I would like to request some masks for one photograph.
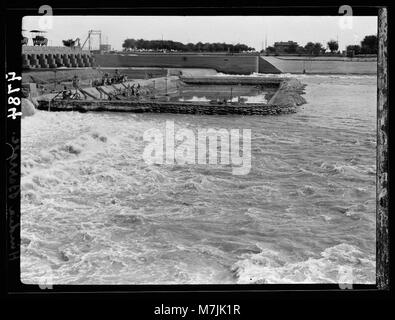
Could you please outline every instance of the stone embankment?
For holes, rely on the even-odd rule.
[[[305,85],[302,84],[299,80],[295,79],[288,79],[281,83],[279,88],[273,96],[269,101],[269,105],[276,105],[296,107],[306,103],[305,98],[301,95],[305,93],[304,92]]]
[[[147,112],[154,113],[198,114],[215,115],[227,115],[231,114],[250,115],[273,115],[290,113],[294,113],[297,111],[295,106],[289,105],[284,106],[278,105],[248,104],[210,104],[195,102],[188,103],[186,102],[161,102],[139,101],[95,101],[91,100],[82,102],[77,100],[71,101],[58,101],[54,102],[46,101],[40,101],[38,109],[50,111],[77,111],[81,112],[96,111],[109,111],[124,112],[143,113]]]

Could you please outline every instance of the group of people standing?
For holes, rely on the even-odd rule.
[[[127,86],[127,90],[125,90],[123,94],[124,96],[133,97],[139,97],[142,92],[141,91],[141,87],[139,83],[138,83],[136,87],[136,84],[129,85]]]
[[[108,85],[125,82],[127,80],[127,76],[125,75],[121,75],[118,70],[116,68],[114,76],[110,77],[108,73],[104,73],[100,85]]]
[[[138,98],[147,94],[148,90],[141,87],[140,83],[133,83],[132,85],[128,84],[126,87],[126,84],[123,84],[126,90],[119,90],[123,92],[116,93],[126,97],[130,98],[133,97]],[[103,85],[108,85],[125,82],[126,76],[122,75],[121,76],[116,68],[114,77],[110,77],[108,73],[104,73],[104,74],[101,80],[95,80],[92,82],[92,86],[99,87]],[[78,90],[82,90],[79,85],[80,81],[79,76],[75,75],[72,80],[72,86],[76,91],[76,95]],[[70,99],[73,95],[71,90],[65,86],[62,92],[62,99]]]

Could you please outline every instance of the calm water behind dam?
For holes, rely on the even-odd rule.
[[[22,173],[21,278],[24,283],[37,283],[47,278],[47,283],[66,284],[271,283],[338,282],[342,268],[351,271],[355,283],[371,283],[375,282],[375,212],[376,76],[297,76],[303,83],[307,84],[305,97],[308,102],[295,114],[276,116],[217,116],[154,114],[45,112],[39,110],[34,116],[22,119]],[[252,165],[250,173],[244,176],[232,176],[230,166],[178,165],[148,165],[141,159],[144,147],[143,132],[152,128],[164,129],[165,120],[173,120],[177,128],[235,128],[252,130]]]
[[[224,99],[228,101],[234,102],[255,103],[267,103],[266,94],[270,92],[273,95],[278,88],[270,88],[263,90],[256,86],[244,86],[238,85],[234,86],[224,85],[197,85],[195,86],[187,86],[178,91],[175,95],[169,97],[169,101],[201,101],[205,102],[214,101],[224,101]]]

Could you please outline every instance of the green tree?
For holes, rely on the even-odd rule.
[[[271,54],[275,54],[276,52],[275,48],[272,46],[270,46],[266,48],[266,53],[267,55]]]
[[[201,51],[202,49],[204,44],[202,42],[198,42],[195,46],[196,51]]]
[[[294,42],[292,43],[291,43],[285,51],[288,53],[296,53],[298,46],[298,44]]]
[[[331,40],[327,42],[328,47],[331,52],[332,53],[337,52],[339,47],[338,44],[338,42],[334,40]]]
[[[123,48],[128,49],[134,48],[136,45],[136,40],[134,39],[126,39],[122,45]]]
[[[361,46],[359,45],[348,45],[346,48],[347,56],[353,57],[351,56],[357,55],[361,53]]]
[[[368,35],[370,36],[365,36],[365,37],[361,43],[361,53],[366,54],[377,54],[378,48],[378,40],[376,35]]]
[[[188,51],[193,52],[193,51],[216,52],[230,51],[231,52],[241,52],[243,51],[256,50],[244,44],[239,44],[235,45],[223,43],[205,43],[199,42],[195,44],[192,43],[184,44],[183,43],[170,40],[151,40],[137,39],[139,40],[131,39],[125,39],[122,46],[125,50],[133,48],[139,49],[150,50],[173,50],[185,52]]]
[[[321,43],[317,42],[314,45],[313,50],[313,54],[317,56],[318,55],[319,55],[325,50],[322,45]]]
[[[296,50],[296,53],[300,55],[306,53],[306,52],[303,46],[298,46]]]
[[[312,42],[308,42],[305,46],[304,48],[306,52],[307,53],[311,55],[313,55],[314,51],[314,43]]]

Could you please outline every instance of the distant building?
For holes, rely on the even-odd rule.
[[[291,53],[295,53],[297,48],[298,48],[298,43],[293,41],[288,41],[286,42],[275,42],[274,45],[275,50],[277,54]]]
[[[103,52],[107,52],[111,51],[111,45],[109,44],[101,44],[100,47],[100,51]]]

